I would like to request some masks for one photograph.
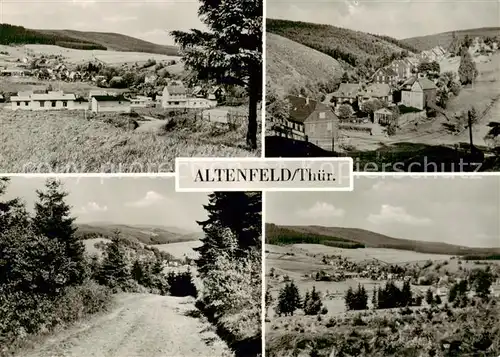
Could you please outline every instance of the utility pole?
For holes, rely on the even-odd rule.
[[[472,130],[473,118],[473,114],[471,110],[469,110],[468,113],[468,126],[469,132],[470,146],[471,156],[473,153],[473,137]]]

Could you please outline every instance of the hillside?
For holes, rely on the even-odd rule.
[[[341,61],[354,66],[371,62],[370,68],[377,61],[381,61],[382,56],[387,57],[398,55],[402,52],[406,51],[410,53],[416,51],[412,47],[404,43],[393,38],[366,33],[328,25],[317,24],[284,20],[266,19],[266,31],[289,39],[319,51]]]
[[[68,30],[45,30],[27,29],[21,26],[16,26],[0,23],[0,44],[9,45],[39,44],[50,45],[55,45],[67,48],[91,50],[110,50],[132,52],[141,52],[179,56],[179,50],[174,46],[164,46],[155,44],[128,36],[115,33],[87,32]]]
[[[41,33],[49,35],[62,36],[66,36],[78,40],[92,42],[107,48],[109,50],[132,52],[140,52],[178,56],[179,54],[179,49],[174,46],[159,45],[132,37],[116,33],[92,32],[86,32],[70,30],[36,30]]]
[[[465,255],[472,254],[489,254],[500,253],[500,248],[480,248],[466,247],[444,243],[409,240],[391,237],[362,229],[352,228],[313,226],[279,226],[272,224],[266,224],[266,242],[270,244],[285,244],[283,238],[279,238],[285,233],[290,232],[290,236],[294,237],[299,234],[309,237],[311,243],[318,243],[318,235],[322,239],[328,239],[323,237],[332,237],[329,239],[339,241],[345,240],[362,244],[367,247],[380,248],[387,248],[414,251],[422,253],[435,254]],[[289,244],[295,244],[294,239],[290,239]],[[300,243],[305,243],[304,238]]]
[[[115,231],[119,230],[122,237],[133,242],[138,242],[146,244],[162,244],[183,242],[192,241],[197,241],[202,237],[203,233],[195,232],[188,232],[175,227],[145,226],[142,225],[138,226],[125,225],[108,223],[98,223],[96,224],[77,224],[77,235],[82,239],[105,238],[109,239],[113,236]]]
[[[317,95],[317,88],[328,86],[327,80],[333,81],[336,78],[340,80],[343,72],[341,64],[336,60],[325,54],[281,36],[271,33],[267,33],[266,38],[266,73],[268,86],[268,90],[274,91],[278,94],[299,92],[302,88],[306,88]]]
[[[465,30],[453,31],[418,37],[409,38],[401,40],[404,43],[419,50],[419,51],[428,50],[437,46],[441,46],[447,50],[453,40],[453,34],[455,34],[456,38],[460,40],[464,39],[467,34],[470,38],[479,37],[493,37],[500,36],[500,27],[486,27],[484,28],[471,29]]]

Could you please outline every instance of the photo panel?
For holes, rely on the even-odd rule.
[[[265,199],[265,331],[266,357],[295,356],[356,356],[360,357],[433,356],[498,356],[500,352],[500,214],[500,176],[479,176],[469,177],[447,176],[414,178],[409,176],[358,176],[353,192],[267,192]]]
[[[226,2],[202,0],[184,1],[52,0],[2,0],[0,14],[0,173],[173,173],[175,157],[260,157],[262,134],[262,0],[238,0]]]
[[[246,357],[262,355],[262,193],[256,192],[177,193],[173,177],[108,177],[54,178],[17,176],[0,180],[0,355],[24,357],[58,356],[73,357],[99,356],[108,357],[194,356]]]
[[[374,1],[362,0],[299,2],[268,0],[266,6],[266,114],[265,157],[353,157],[355,172],[466,172],[499,171],[500,125],[497,120],[500,113],[500,3],[494,0],[474,1],[468,0],[446,1]]]

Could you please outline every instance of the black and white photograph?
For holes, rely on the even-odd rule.
[[[345,156],[353,158],[356,172],[457,172],[500,171],[500,6],[498,0],[412,1],[327,0],[311,2],[294,2],[278,0],[267,0],[266,5],[266,100],[265,157],[328,157]]]
[[[262,136],[262,17],[263,5],[261,0],[210,1],[206,0],[174,1],[165,0],[139,1],[104,0],[1,0],[0,9],[0,173],[173,173],[175,157],[260,157]]]
[[[431,357],[500,356],[500,176],[457,177],[364,176],[356,178],[355,191],[348,192],[267,192],[265,199],[265,279],[266,323],[265,327],[266,357],[298,356],[303,357]]]
[[[188,193],[175,193],[174,179],[167,177],[46,178],[18,176],[0,179],[0,356],[5,357],[173,357],[256,357],[262,355],[262,242],[261,193],[246,192]]]

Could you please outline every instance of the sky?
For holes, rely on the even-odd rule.
[[[43,0],[0,0],[0,23],[8,23],[34,29],[65,29],[85,31],[114,32],[134,37],[159,44],[173,45],[174,41],[168,33],[172,30],[181,30],[185,31],[193,28],[206,29],[200,21],[197,12],[200,4],[198,0]]]
[[[387,35],[400,39],[462,29],[467,29],[492,26],[496,27],[500,26],[500,1],[496,0],[393,0],[389,1],[371,0],[267,0],[267,18],[272,18],[326,24],[371,33]]]
[[[267,192],[266,198],[265,222],[286,225],[316,225],[338,227],[360,228],[397,238],[439,242],[474,247],[500,247],[500,177],[489,176],[461,178],[456,176],[416,178],[411,176],[403,177],[357,177],[354,182],[354,191],[348,192]]]
[[[174,178],[167,177],[157,178],[142,177],[138,178],[95,178],[87,177],[85,178],[65,178],[61,180],[68,195],[66,201],[72,208],[72,215],[77,218],[76,223],[108,222],[117,224],[138,225],[159,225],[169,227],[175,227],[194,232],[202,230],[196,222],[208,218],[202,205],[208,204],[208,193],[179,193],[175,192]],[[37,199],[36,190],[44,188],[45,178],[37,177],[13,177],[2,200],[16,197],[20,197],[26,202],[28,209],[32,210]]]

